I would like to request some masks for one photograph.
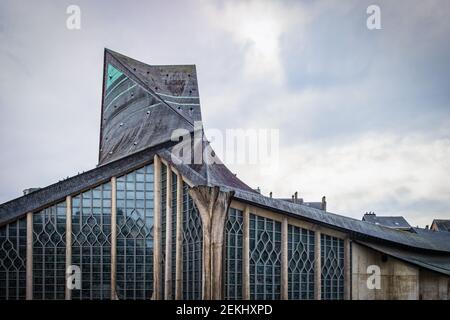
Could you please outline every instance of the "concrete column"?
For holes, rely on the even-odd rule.
[[[175,296],[176,300],[182,300],[183,284],[183,228],[183,180],[181,174],[177,173],[177,200],[176,223],[176,262]]]
[[[281,239],[281,300],[288,300],[288,225],[287,218],[285,215],[282,220]]]
[[[249,260],[250,256],[249,239],[249,229],[250,225],[249,220],[250,212],[248,204],[244,209],[243,216],[243,277],[242,281],[243,285],[243,300],[250,300],[250,271]]]
[[[69,274],[67,274],[68,267],[72,265],[72,197],[67,195],[66,200],[66,276],[65,295],[65,299],[67,300],[71,300],[72,294],[71,289],[68,288],[67,283],[67,276],[68,278]]]
[[[318,229],[315,232],[315,248],[314,257],[315,255],[314,262],[314,298],[317,300],[321,300],[321,246],[321,233]]]
[[[154,224],[153,228],[154,248],[153,261],[154,279],[153,284],[154,288],[153,293],[153,300],[162,300],[161,267],[161,163],[159,158],[156,154],[154,157]]]
[[[350,239],[346,238],[344,241],[344,299],[347,300],[351,300],[351,253],[350,246],[351,248],[351,243]]]
[[[203,260],[202,277],[203,281],[202,288],[202,298],[205,300],[218,300],[223,299],[223,252],[225,224],[228,214],[228,209],[235,191],[223,192],[219,187],[199,186],[195,186],[188,191],[198,209],[202,220],[203,238]]]
[[[111,180],[112,191],[111,198],[111,300],[117,300],[118,298],[116,288],[116,283],[117,251],[117,192],[116,177],[112,177]]]
[[[166,226],[165,249],[165,270],[164,297],[165,300],[173,300],[172,291],[172,199],[173,201],[172,192],[172,172],[170,166],[167,166],[166,193]]]
[[[26,300],[33,300],[33,212],[28,212],[27,215],[27,236],[26,259]]]

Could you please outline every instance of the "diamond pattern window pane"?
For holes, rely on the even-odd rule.
[[[231,208],[229,210],[228,219],[226,227],[226,239],[227,247],[226,245],[225,272],[225,299],[242,299],[242,278],[243,270],[242,266],[243,262],[242,256],[243,252],[243,215],[242,211]]]
[[[188,185],[184,183],[183,186],[183,299],[190,300],[199,300],[202,296],[201,285],[202,287],[202,278],[201,274],[202,266],[202,224],[198,210],[188,192]]]
[[[289,299],[314,299],[314,256],[315,236],[313,231],[307,230],[296,226],[288,225],[288,295]]]
[[[259,300],[268,299],[280,299],[281,263],[281,223],[270,219],[251,214],[250,217],[250,282],[250,298]]]
[[[26,218],[23,218],[0,228],[0,300],[21,300],[26,298],[26,251],[27,233]]]
[[[167,191],[167,166],[162,163],[161,166],[161,271],[162,269],[161,276],[162,281],[160,285],[162,286],[161,290],[164,297],[165,281],[165,250],[166,244],[165,246],[166,240],[166,213]]]
[[[111,244],[110,240],[111,234],[111,183],[106,183],[74,197],[72,201],[72,264],[80,267],[81,271],[81,290],[72,289],[72,299],[110,299],[111,261]]]
[[[117,261],[116,278],[117,292],[119,299],[150,299],[153,291],[153,228],[154,210],[153,201],[154,197],[153,190],[154,187],[153,182],[154,176],[153,165],[149,165],[123,176],[117,178]]]
[[[172,234],[171,235],[172,241],[171,256],[172,266],[171,264],[172,271],[171,269],[172,277],[172,294],[174,297],[175,291],[176,266],[176,223],[177,201],[177,176],[176,174],[172,172],[172,219],[171,230]]]
[[[61,203],[45,209],[37,213],[33,214],[33,299],[48,300],[60,300],[65,299],[65,285],[66,237],[66,202]]]
[[[321,276],[322,274],[321,291],[322,299],[327,300],[335,300],[344,298],[344,241],[341,239],[323,234],[321,234],[321,261],[322,269]]]

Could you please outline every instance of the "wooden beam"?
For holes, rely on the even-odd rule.
[[[176,224],[176,260],[175,291],[175,299],[180,300],[184,297],[182,296],[183,290],[183,229],[183,179],[181,174],[177,172],[177,201]]]
[[[28,212],[27,215],[27,232],[26,263],[26,300],[33,300],[33,212]]]
[[[351,252],[350,248],[351,246],[351,242],[349,238],[344,239],[344,299],[347,300],[351,300],[351,269]]]
[[[223,299],[223,252],[225,223],[228,215],[228,209],[235,191],[224,192],[226,191],[221,191],[219,187],[201,186],[197,186],[190,189],[189,192],[199,211],[202,222],[203,240],[203,261],[202,276],[203,280],[202,293],[202,299],[207,300],[213,299],[218,300]]]
[[[66,276],[65,289],[65,299],[70,301],[72,297],[72,293],[70,288],[68,287],[67,282],[69,274],[67,274],[68,267],[69,268],[72,264],[72,197],[67,195],[66,200],[66,262],[65,266],[66,268],[65,272]]]
[[[154,218],[153,235],[154,239],[153,270],[154,274],[153,289],[153,300],[162,300],[161,267],[161,182],[161,164],[160,159],[156,154],[154,157]]]
[[[320,230],[316,230],[315,233],[315,238],[314,265],[314,296],[316,300],[321,300],[321,246],[321,234]]]
[[[172,174],[171,167],[167,165],[166,191],[166,220],[165,253],[165,271],[164,296],[165,300],[173,300],[172,291],[172,199]]]

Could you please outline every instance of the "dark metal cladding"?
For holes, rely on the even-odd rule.
[[[193,131],[195,121],[201,121],[201,115],[196,70],[194,65],[165,66],[150,66],[107,49],[105,51],[102,114],[101,125],[99,159],[99,165],[101,165],[163,142],[169,140],[174,130],[183,129],[189,132]]]

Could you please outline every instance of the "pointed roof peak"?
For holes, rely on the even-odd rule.
[[[193,132],[194,121],[201,121],[201,114],[197,80],[195,65],[167,65],[163,66],[149,65],[121,54],[112,50],[105,48],[104,67],[104,88],[103,92],[99,163],[103,164],[158,143],[169,140],[173,130],[183,128]]]

